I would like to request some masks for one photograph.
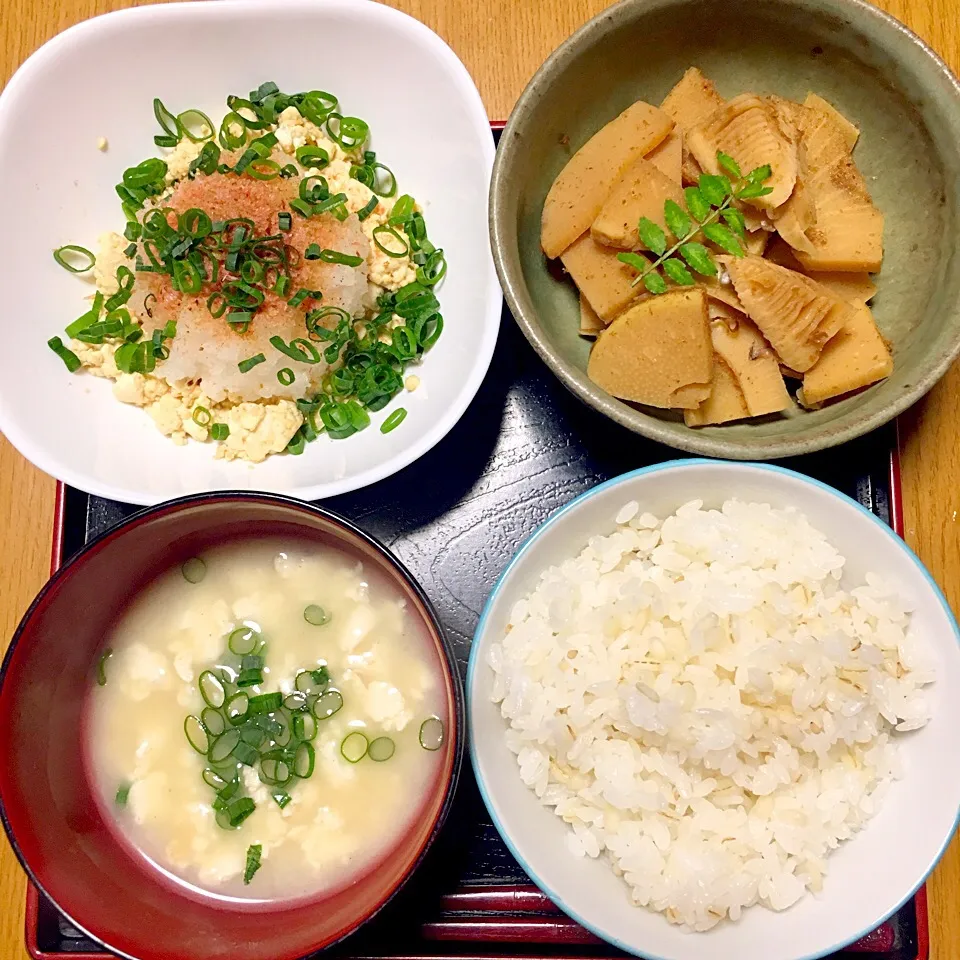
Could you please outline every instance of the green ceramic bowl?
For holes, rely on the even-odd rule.
[[[941,377],[960,350],[960,84],[945,65],[922,41],[897,21],[861,0],[623,0],[585,25],[550,56],[524,91],[503,133],[493,173],[490,209],[491,240],[498,273],[510,308],[531,344],[566,386],[582,400],[633,431],[678,448],[714,457],[764,459],[796,455],[839,444],[880,426],[921,397]],[[872,306],[881,331],[892,342],[896,369],[890,379],[814,413],[803,411],[747,423],[690,429],[677,413],[633,406],[611,397],[585,376],[590,343],[578,335],[578,301],[574,285],[548,264],[539,246],[540,214],[548,188],[568,159],[594,132],[638,98],[658,104],[689,65],[698,65],[728,97],[747,90],[801,99],[811,90],[825,97],[862,128],[855,157],[886,220],[884,264]]]

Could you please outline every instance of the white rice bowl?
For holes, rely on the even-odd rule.
[[[828,954],[874,928],[918,887],[952,833],[960,803],[960,774],[942,761],[952,753],[951,730],[960,719],[960,651],[955,624],[936,588],[902,542],[844,497],[787,470],[690,460],[630,474],[592,491],[557,514],[522,548],[489,600],[472,651],[468,684],[475,769],[493,819],[534,880],[569,913],[617,946],[649,957],[784,960]]]

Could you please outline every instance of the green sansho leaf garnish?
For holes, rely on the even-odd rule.
[[[628,252],[618,254],[618,259],[638,272],[633,285],[641,283],[650,294],[663,294],[669,289],[665,277],[681,287],[696,284],[694,273],[707,277],[715,277],[718,271],[713,255],[708,247],[693,239],[698,233],[725,253],[739,257],[746,255],[742,243],[746,235],[744,215],[733,203],[763,197],[773,191],[763,183],[773,174],[770,165],[759,166],[744,177],[737,161],[718,150],[717,162],[724,175],[701,174],[697,187],[688,187],[683,191],[686,210],[672,199],[664,203],[664,221],[675,241],[671,244],[666,232],[649,218],[641,217],[638,223],[638,238],[656,258],[652,263],[639,254]]]

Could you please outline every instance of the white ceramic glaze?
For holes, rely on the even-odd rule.
[[[565,911],[600,936],[630,952],[655,960],[796,960],[827,955],[874,929],[910,897],[938,860],[955,829],[960,801],[960,764],[956,763],[956,733],[960,726],[960,634],[943,596],[921,563],[889,528],[843,494],[798,474],[771,466],[691,460],[665,463],[619,477],[591,490],[556,513],[527,541],[501,577],[486,606],[473,643],[467,685],[471,754],[480,788],[496,825],[534,881]],[[491,640],[503,634],[512,605],[532,588],[545,568],[579,552],[591,535],[611,533],[618,508],[632,500],[661,518],[696,497],[714,508],[730,497],[782,507],[794,505],[824,532],[847,560],[844,582],[860,582],[870,570],[895,580],[915,607],[913,624],[928,640],[938,668],[938,681],[927,689],[934,717],[924,729],[898,737],[905,774],[894,783],[880,811],[864,830],[830,856],[823,891],[780,913],[753,906],[735,923],[725,922],[706,933],[685,933],[658,914],[630,905],[626,887],[603,860],[575,859],[563,839],[568,828],[521,783],[516,760],[504,743],[505,722],[489,697],[494,676],[485,659]]]
[[[464,414],[489,365],[499,327],[501,300],[487,238],[487,194],[494,147],[483,105],[468,72],[447,45],[422,23],[380,4],[345,0],[236,0],[149,6],[115,12],[80,24],[55,37],[26,61],[0,96],[0,178],[7,229],[0,236],[5,291],[0,306],[0,430],[35,465],[72,485],[101,496],[143,504],[200,491],[251,488],[316,499],[365,486],[399,470],[432,448]],[[70,375],[45,342],[82,313],[91,285],[59,268],[50,252],[62,244],[77,243],[95,250],[98,234],[124,227],[115,187],[125,168],[155,153],[154,96],[178,110],[193,106],[220,120],[228,93],[244,95],[268,79],[287,90],[326,89],[338,94],[345,110],[370,122],[373,148],[395,172],[402,191],[413,194],[423,206],[432,239],[445,250],[450,270],[439,291],[446,330],[419,370],[422,386],[393,400],[366,432],[344,441],[319,440],[301,456],[276,456],[259,465],[214,460],[214,444],[178,447],[160,434],[144,411],[115,401],[109,381]],[[384,437],[376,426],[401,404],[410,412],[401,426]],[[101,136],[109,142],[105,153],[96,148]]]

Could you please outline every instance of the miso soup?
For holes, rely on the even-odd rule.
[[[85,732],[88,764],[104,809],[131,847],[175,880],[211,895],[269,901],[319,893],[348,884],[376,863],[412,823],[439,784],[448,703],[439,654],[395,588],[371,575],[355,557],[317,544],[258,539],[217,547],[163,574],[140,591],[106,639],[97,682],[92,688]]]

